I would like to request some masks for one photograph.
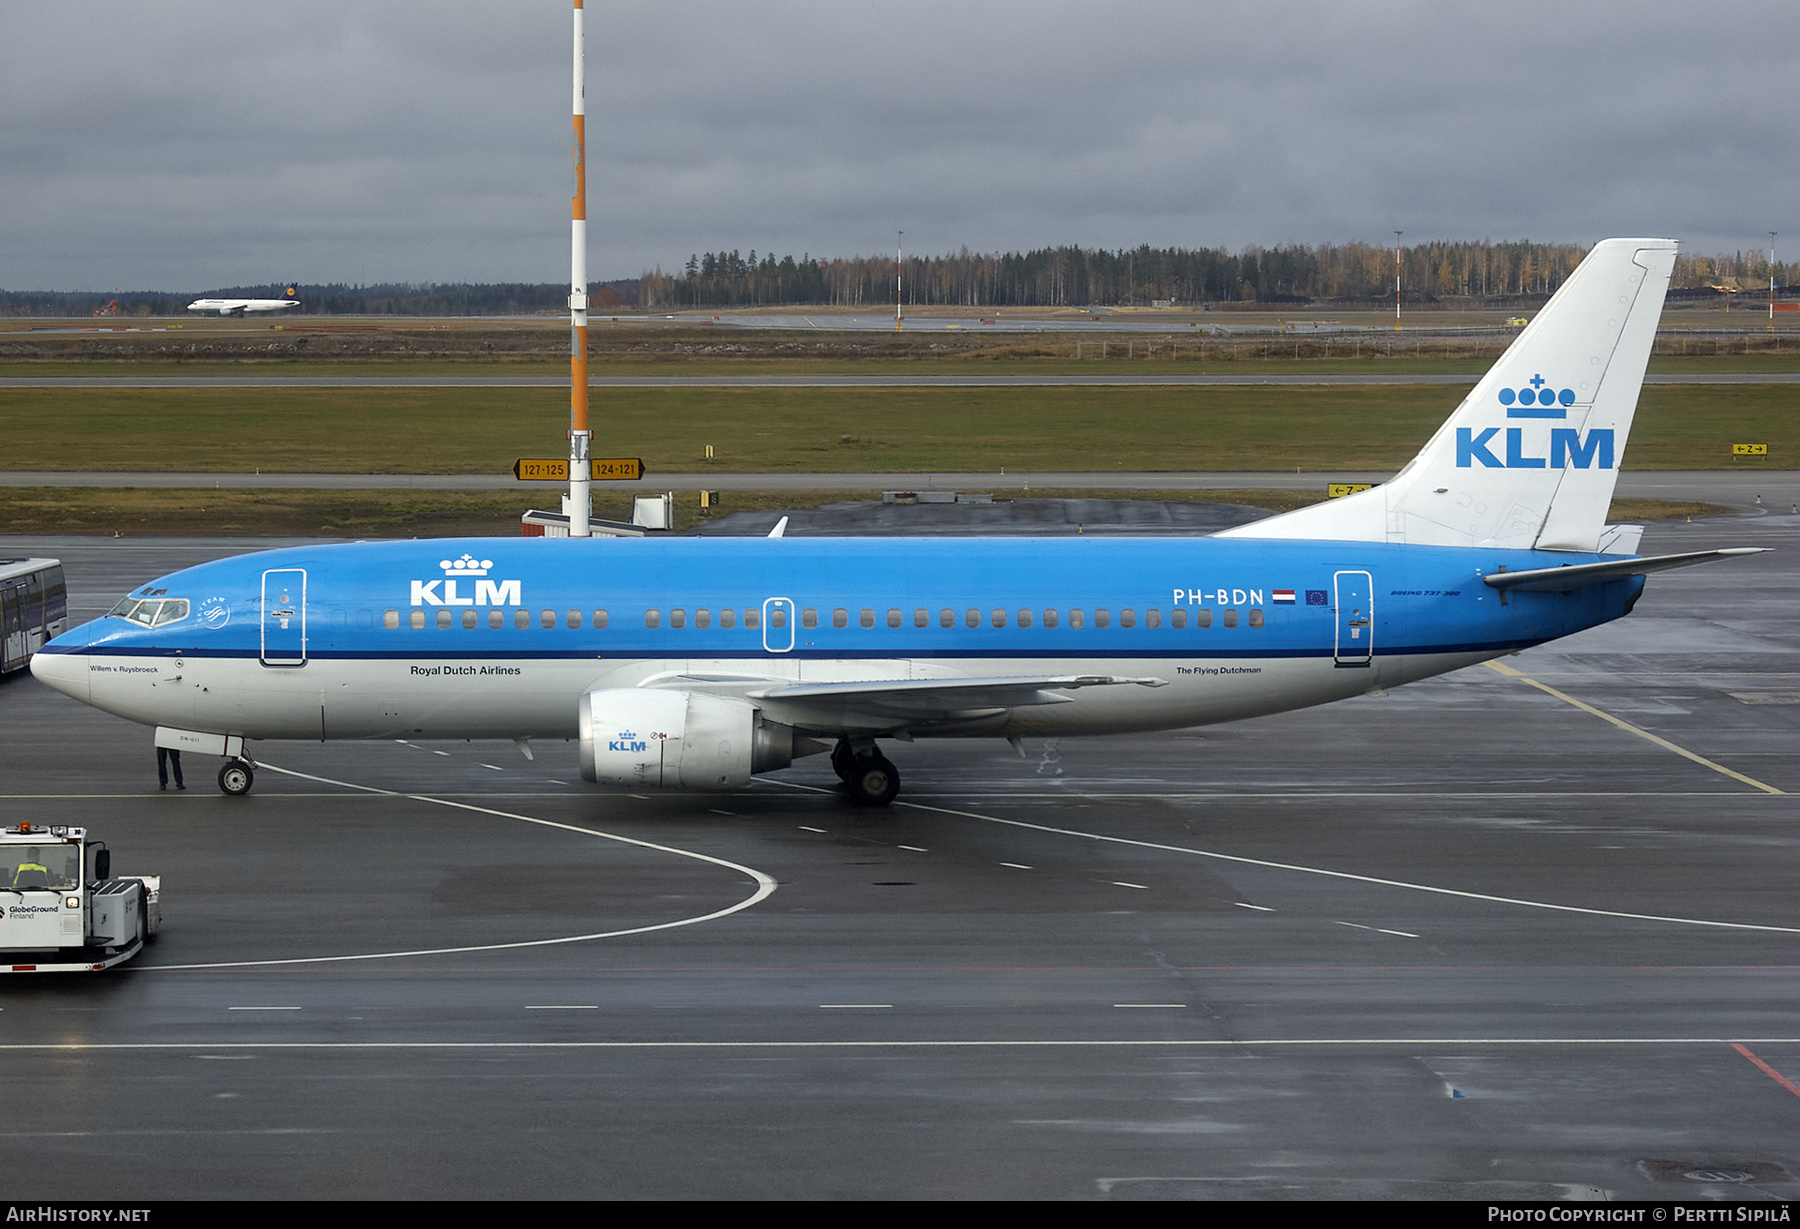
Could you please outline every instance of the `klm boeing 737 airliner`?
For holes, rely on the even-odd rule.
[[[1604,524],[1675,256],[1673,241],[1616,238],[1599,244],[1413,461],[1389,483],[1344,498],[1199,539],[477,539],[335,545],[272,551],[185,569],[142,586],[103,617],[51,641],[32,660],[35,676],[80,701],[156,728],[157,745],[224,755],[221,788],[241,795],[254,779],[248,739],[424,738],[576,738],[585,779],[633,787],[728,788],[827,749],[853,800],[889,803],[900,783],[879,739],[1092,735],[1189,727],[1310,706],[1440,674],[1613,620],[1632,611],[1649,573],[1750,551],[1635,557],[1641,527]]]

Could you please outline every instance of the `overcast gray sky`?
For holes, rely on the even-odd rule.
[[[587,9],[591,280],[628,276],[708,249],[846,256],[889,251],[898,228],[913,252],[1024,249],[1051,244],[1199,246],[1439,238],[1528,238],[1586,243],[1611,234],[1667,235],[1703,252],[1761,247],[1775,228],[1782,260],[1800,251],[1800,173],[1795,124],[1800,5],[1790,0],[1730,0],[1709,4],[1560,0],[1259,2],[901,2],[591,3]],[[0,288],[189,290],[268,281],[561,281],[567,277],[570,11],[552,0],[245,3],[241,0],[0,0]]]

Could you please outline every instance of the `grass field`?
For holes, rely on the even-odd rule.
[[[1453,409],[1463,390],[1445,386],[1253,387],[1202,388],[670,389],[595,390],[595,456],[641,456],[651,472],[852,472],[1341,470],[1391,469],[1403,464]],[[517,457],[563,455],[568,395],[557,389],[460,389],[90,390],[0,389],[0,469],[238,472],[505,473]],[[1624,462],[1626,469],[1787,468],[1800,453],[1800,392],[1780,385],[1647,386]],[[1767,442],[1768,457],[1733,461],[1734,442]]]
[[[287,490],[282,491],[61,488],[0,488],[0,532],[141,537],[185,534],[369,538],[476,536],[518,536],[520,515],[531,500],[524,492],[359,491]],[[996,498],[1108,498],[1236,503],[1282,512],[1322,500],[1323,490],[1095,491],[995,491]],[[878,491],[728,491],[722,515],[746,510],[786,510],[879,497]],[[1636,521],[1725,512],[1714,505],[1641,500],[1617,500],[1609,520]],[[630,496],[599,490],[593,503],[596,517],[628,521]],[[702,519],[695,492],[678,494],[676,532],[691,531]]]
[[[596,377],[816,375],[1226,375],[1357,375],[1402,374],[1468,375],[1472,382],[1490,367],[1494,358],[1426,355],[1305,358],[1239,356],[1124,358],[1017,357],[1000,348],[974,355],[848,358],[770,358],[711,356],[701,359],[596,355],[590,368]],[[279,377],[360,376],[531,376],[567,379],[569,372],[567,358],[471,358],[215,359],[185,360],[87,358],[0,360],[0,377],[61,378],[274,376]],[[1800,371],[1799,343],[1792,352],[1652,357],[1649,369],[1652,374],[1785,373]]]

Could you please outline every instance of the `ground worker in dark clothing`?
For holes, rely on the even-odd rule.
[[[157,750],[157,759],[159,782],[159,789],[167,790],[170,769],[172,766],[176,790],[185,790],[179,750],[163,748],[159,746]]]

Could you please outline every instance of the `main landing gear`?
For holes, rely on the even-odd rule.
[[[218,784],[222,792],[229,796],[241,796],[250,792],[254,781],[254,764],[246,759],[235,758],[227,761],[221,768],[218,774]]]
[[[863,806],[884,806],[892,802],[899,792],[900,777],[897,769],[881,752],[873,740],[853,744],[847,739],[840,739],[831,753],[831,765],[845,785],[852,801]]]

